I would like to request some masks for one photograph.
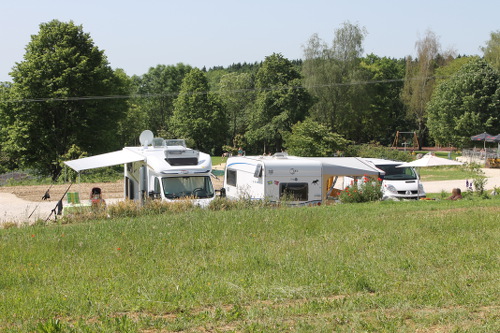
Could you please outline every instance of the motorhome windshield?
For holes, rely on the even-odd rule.
[[[397,165],[376,165],[376,167],[381,169],[385,171],[385,175],[380,177],[383,179],[390,180],[413,180],[417,179],[417,176],[415,172],[414,168],[408,167],[404,167],[398,168]]]
[[[214,192],[212,183],[209,176],[187,176],[185,177],[166,177],[162,178],[162,183],[165,197],[169,199],[175,199],[185,197],[206,198],[210,198],[214,196]]]

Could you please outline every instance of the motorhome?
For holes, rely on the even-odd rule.
[[[334,192],[335,187],[340,188],[338,180],[339,177],[351,176],[357,178],[365,176],[378,177],[382,171],[357,158],[332,158],[298,157],[280,153],[271,156],[241,156],[228,158],[225,170],[223,191],[228,198],[233,199],[247,198],[253,200],[267,200],[274,202],[285,200],[292,205],[318,205],[325,202]]]
[[[416,199],[425,198],[426,194],[417,171],[412,167],[399,167],[405,162],[382,159],[370,158],[364,158],[367,162],[384,171],[384,175],[381,175],[382,180],[383,200],[392,199]]]
[[[166,140],[154,137],[152,131],[144,131],[140,137],[141,147],[126,147],[119,151],[64,162],[70,167],[78,172],[83,170],[124,164],[124,197],[133,200],[143,200],[147,198],[171,201],[183,198],[190,198],[196,205],[207,206],[215,197],[215,193],[211,178],[212,165],[210,155],[186,147],[185,141],[181,139]]]

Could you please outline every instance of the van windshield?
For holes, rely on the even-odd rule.
[[[385,175],[380,177],[383,179],[388,180],[415,180],[417,179],[417,175],[414,169],[414,168],[409,167],[405,167],[397,168],[397,165],[376,165],[376,167],[385,171]]]
[[[173,199],[186,197],[203,198],[210,198],[214,196],[214,192],[212,183],[210,177],[206,176],[187,176],[185,177],[166,177],[162,178],[162,183],[165,197],[169,199]]]

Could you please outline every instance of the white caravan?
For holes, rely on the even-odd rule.
[[[147,197],[167,201],[172,201],[182,198],[191,198],[196,205],[207,206],[215,197],[215,193],[211,179],[212,163],[209,155],[186,147],[185,141],[181,139],[167,140],[160,138],[154,138],[152,131],[144,131],[140,137],[141,147],[126,147],[119,151],[73,160],[64,163],[78,172],[84,170],[109,166],[124,164],[124,197],[133,200],[143,200]]]
[[[289,156],[285,154],[276,154],[272,156],[245,156],[228,158],[225,169],[223,193],[230,199],[237,199],[246,198],[254,200],[268,200],[272,202],[278,202],[283,198],[293,205],[318,205],[327,200],[333,192],[339,176],[350,176],[354,177],[373,176],[378,177],[382,171],[357,158],[322,158]]]
[[[365,158],[365,160],[386,173],[380,177],[382,178],[383,200],[390,199],[414,199],[425,198],[426,194],[417,172],[413,167],[397,167],[400,165],[404,163],[404,162],[372,158]]]

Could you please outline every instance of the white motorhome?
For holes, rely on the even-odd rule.
[[[413,167],[398,167],[405,162],[382,159],[370,158],[365,158],[365,160],[373,165],[377,168],[382,170],[386,173],[381,176],[382,180],[383,200],[390,199],[414,199],[425,198],[426,194],[417,172]]]
[[[272,156],[244,156],[228,158],[226,165],[224,179],[224,194],[231,199],[237,199],[246,198],[254,200],[268,200],[275,203],[285,198],[291,205],[316,205],[325,202],[331,194],[337,184],[342,184],[337,182],[338,177],[350,176],[354,177],[373,176],[378,177],[382,171],[357,158],[322,158],[289,156],[285,154],[276,154]]]
[[[185,141],[181,139],[167,140],[160,138],[154,138],[152,131],[144,131],[140,136],[141,147],[126,147],[119,151],[68,161],[64,163],[76,171],[124,164],[124,197],[133,200],[143,200],[147,197],[167,201],[172,201],[182,198],[190,198],[198,205],[205,206],[216,197],[210,176],[212,168],[210,155],[186,147]]]

